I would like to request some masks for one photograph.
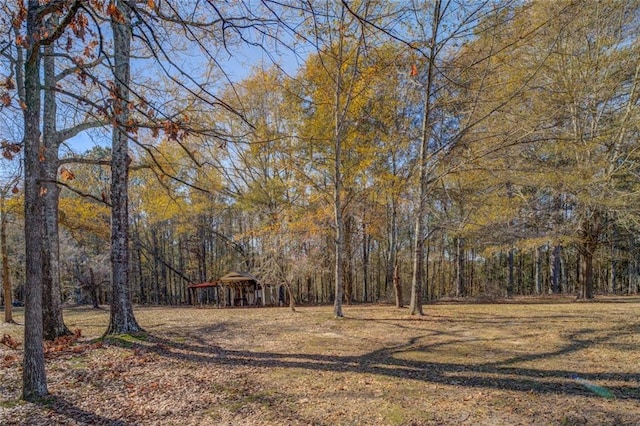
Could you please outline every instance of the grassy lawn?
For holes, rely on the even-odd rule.
[[[528,299],[502,304],[440,304],[424,306],[426,315],[420,319],[389,306],[345,306],[346,319],[333,319],[331,307],[298,307],[296,313],[284,308],[258,308],[240,309],[137,307],[135,316],[149,334],[138,337],[123,336],[102,342],[98,339],[107,327],[108,311],[73,307],[64,312],[68,327],[81,330],[82,337],[74,342],[60,342],[47,348],[47,369],[51,399],[39,405],[20,402],[22,352],[0,344],[0,424],[49,424],[302,425],[483,425],[627,425],[640,424],[640,299],[603,299],[593,303],[574,303],[571,299],[536,300]],[[23,326],[1,324],[0,332],[22,340]],[[15,318],[22,323],[22,311],[17,309]]]

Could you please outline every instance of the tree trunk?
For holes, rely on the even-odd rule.
[[[583,294],[585,299],[589,300],[594,298],[594,288],[593,277],[594,273],[593,268],[593,256],[595,249],[595,244],[587,244],[584,251],[583,255],[584,265],[584,271],[583,275],[584,281],[584,290]]]
[[[514,293],[514,281],[515,283],[514,274],[514,249],[515,248],[511,247],[508,253],[508,274],[507,289],[506,294],[508,298],[512,297]]]
[[[6,223],[7,225],[5,206],[5,195],[0,193],[0,249],[2,264],[2,280],[3,284],[4,306],[5,313],[4,318],[4,322],[9,323],[14,323],[12,315],[12,302],[13,300],[8,261],[8,255],[7,236]]]
[[[560,282],[561,264],[560,260],[561,246],[556,244],[553,249],[552,255],[551,268],[551,272],[552,292],[557,295],[560,291]]]
[[[292,312],[295,312],[295,297],[291,289],[291,285],[288,283],[286,284],[286,288],[289,298],[289,307]]]
[[[336,138],[335,171],[334,198],[334,214],[336,231],[335,244],[335,286],[334,313],[335,317],[340,318],[344,316],[342,309],[342,305],[344,281],[344,248],[345,244],[344,235],[344,223],[342,211],[341,182],[341,176],[339,162],[341,146],[340,136]]]
[[[43,248],[43,321],[44,339],[53,340],[58,337],[72,334],[65,324],[63,318],[60,273],[58,215],[59,197],[60,189],[56,183],[59,163],[58,152],[60,143],[56,128],[57,112],[55,91],[51,89],[55,86],[55,66],[54,49],[52,45],[46,45],[44,49],[44,80],[45,90],[44,94],[43,129],[43,156],[45,160],[43,165],[43,223],[44,227]]]
[[[608,285],[610,294],[616,294],[618,291],[617,286],[618,288],[617,280],[618,282],[617,275],[617,255],[615,245],[612,241],[611,246],[611,257],[610,266],[609,281]],[[614,231],[613,240],[615,241],[617,237]]]
[[[116,95],[114,106],[115,123],[112,138],[111,184],[112,220],[111,241],[112,293],[110,315],[110,324],[105,334],[128,334],[142,331],[134,316],[128,279],[129,250],[128,243],[128,170],[130,159],[128,155],[128,139],[127,128],[129,115],[128,111],[130,72],[130,46],[132,33],[131,28],[131,10],[124,0],[120,0],[116,3],[120,16],[111,18],[114,46],[114,87]]]
[[[99,309],[98,290],[99,286],[97,284],[95,280],[95,275],[93,270],[90,266],[89,271],[89,288],[90,294],[92,301],[92,305],[94,309]]]
[[[542,291],[541,278],[540,269],[541,271],[541,264],[542,260],[540,256],[539,249],[537,246],[534,250],[534,278],[533,276],[534,282],[535,295],[539,295]]]
[[[455,240],[456,266],[455,274],[456,288],[456,297],[463,297],[466,295],[465,286],[464,267],[465,263],[464,254],[463,242],[462,238],[456,236]]]
[[[601,216],[598,211],[593,211],[582,223],[582,227],[583,241],[581,249],[583,258],[583,271],[582,275],[583,283],[583,289],[582,294],[585,299],[593,299],[594,295],[594,283],[593,258],[598,246],[598,241],[602,227]]]
[[[365,221],[363,219],[362,228],[363,235],[362,246],[362,256],[363,278],[363,287],[362,300],[364,303],[368,302],[369,296],[369,264],[370,244],[371,238],[367,233]]]
[[[25,178],[24,186],[25,242],[25,313],[23,375],[23,398],[28,401],[37,401],[48,394],[44,360],[42,300],[42,245],[43,241],[42,196],[43,191],[40,158],[42,147],[40,140],[40,47],[38,42],[42,25],[42,19],[39,15],[40,4],[38,0],[29,0],[27,22],[27,55],[24,66],[25,87],[24,128],[24,156]]]
[[[343,88],[342,73],[343,60],[342,56],[343,42],[343,37],[340,32],[339,39],[336,76],[335,81],[334,106],[333,116],[334,160],[334,177],[333,188],[335,237],[335,283],[334,306],[334,314],[336,318],[340,318],[344,316],[342,309],[342,302],[344,289],[345,233],[345,224],[343,214],[343,206],[342,193],[343,187],[341,166],[342,156],[342,149],[344,130],[344,125],[342,105]],[[344,7],[342,7],[342,15],[345,13]],[[341,27],[338,31],[342,31]]]
[[[419,161],[419,183],[420,187],[418,208],[416,214],[415,222],[413,271],[411,291],[410,315],[424,315],[422,307],[422,289],[424,285],[424,260],[423,251],[425,236],[426,199],[428,194],[428,144],[431,137],[431,101],[436,53],[437,36],[441,18],[440,13],[441,5],[440,0],[436,0],[433,9],[432,33],[429,45],[430,50],[428,63],[427,78],[425,89],[425,95]]]
[[[388,297],[387,292],[390,287],[395,284],[394,279],[394,273],[397,263],[397,237],[398,233],[397,218],[397,207],[395,198],[392,197],[391,202],[391,217],[389,233],[389,250],[387,260],[385,288],[385,299]],[[403,303],[401,299],[399,300],[396,293],[396,307],[402,307]]]
[[[353,268],[353,253],[352,244],[353,228],[354,218],[350,214],[344,221],[344,241],[345,239],[344,248],[345,265],[344,268],[344,300],[347,305],[351,305],[353,300],[354,285]]]
[[[399,266],[397,262],[394,268],[393,281],[393,286],[395,294],[396,304],[396,308],[403,308],[403,294],[402,289],[399,272]]]

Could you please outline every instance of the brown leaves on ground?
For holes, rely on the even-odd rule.
[[[300,307],[296,313],[284,308],[244,309],[138,308],[135,315],[149,334],[136,336],[114,336],[97,343],[108,322],[108,312],[74,308],[65,312],[67,326],[81,327],[86,337],[77,334],[52,343],[47,352],[47,371],[52,399],[45,405],[20,403],[20,366],[15,359],[0,363],[0,424],[43,424],[317,425],[546,424],[640,424],[639,402],[640,324],[636,318],[639,302],[636,298],[605,303],[484,304],[480,305],[445,304],[425,306],[425,318],[410,317],[406,311],[386,306],[358,306],[345,308],[345,319],[334,319],[331,307]],[[591,384],[614,394],[612,400],[598,396]]]
[[[58,356],[72,354],[79,354],[89,350],[101,348],[103,345],[102,341],[86,342],[77,342],[82,336],[81,329],[76,329],[72,335],[58,337],[52,341],[45,341],[44,348],[45,357],[49,359]]]
[[[2,339],[0,339],[0,344],[3,344],[10,348],[15,350],[19,348],[20,342],[14,339],[11,335],[7,334],[3,334]]]

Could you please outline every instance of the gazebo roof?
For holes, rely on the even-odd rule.
[[[214,287],[218,285],[218,282],[201,282],[203,283],[193,284],[188,286],[188,288],[192,289],[201,288]]]
[[[212,282],[206,282],[195,284],[190,285],[187,287],[193,289],[198,288],[202,288],[213,287],[221,285],[232,285],[253,284],[258,282],[257,278],[249,273],[243,272],[231,271],[220,278],[216,281]]]
[[[257,282],[258,281],[256,277],[248,273],[244,272],[231,271],[219,279],[219,281],[225,284],[235,283],[249,281]]]

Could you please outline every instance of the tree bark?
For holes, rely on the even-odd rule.
[[[394,268],[393,281],[393,285],[395,293],[396,304],[396,308],[403,308],[403,294],[402,289],[399,272],[399,266],[397,262]]]
[[[508,298],[512,297],[514,293],[514,281],[515,283],[514,274],[514,249],[515,248],[511,247],[508,253],[508,276],[507,289],[506,293]]]
[[[0,249],[2,265],[2,280],[3,284],[4,306],[5,311],[4,320],[5,323],[14,323],[12,312],[12,302],[13,300],[8,260],[7,232],[6,227],[7,223],[5,205],[5,195],[0,193]]]
[[[594,281],[593,258],[596,252],[599,243],[598,241],[602,228],[602,218],[598,211],[594,210],[588,214],[582,223],[582,231],[583,241],[581,249],[583,261],[582,282],[582,296],[586,299],[594,299]]]
[[[464,245],[463,240],[460,236],[455,238],[456,268],[455,272],[456,276],[455,278],[456,284],[456,297],[463,297],[466,295],[465,284],[465,280],[464,267],[465,263],[464,254]]]
[[[560,292],[560,282],[561,264],[560,260],[561,246],[559,245],[555,245],[552,252],[551,269],[551,274],[552,291],[555,295]]]
[[[390,210],[391,208],[391,215],[389,227],[389,250],[387,258],[385,288],[385,298],[388,297],[387,292],[389,288],[395,285],[394,278],[394,273],[397,263],[397,237],[398,233],[397,218],[397,205],[395,197],[392,196]],[[398,299],[396,292],[396,307],[402,307],[403,303],[402,299]]]
[[[368,235],[365,223],[363,219],[362,228],[363,234],[362,257],[363,279],[363,285],[362,302],[366,303],[369,299],[369,274],[370,252],[370,245],[371,237]]]
[[[584,290],[583,295],[585,299],[589,300],[594,298],[594,286],[593,259],[593,255],[595,251],[595,244],[586,244],[583,255],[584,267],[583,280],[584,278]]]
[[[534,251],[534,261],[533,259],[534,265],[534,291],[537,296],[542,292],[541,274],[540,274],[542,258],[540,257],[539,248],[535,246]]]
[[[128,155],[128,139],[127,128],[129,116],[128,110],[130,73],[130,48],[132,34],[131,23],[131,10],[125,1],[119,0],[116,4],[119,16],[112,16],[111,22],[114,44],[114,86],[116,98],[114,102],[114,109],[115,123],[112,136],[111,187],[112,218],[111,241],[112,291],[110,314],[110,322],[106,334],[129,334],[143,331],[135,319],[130,294],[129,277],[128,192],[128,171],[130,159]]]
[[[345,261],[344,272],[344,301],[347,305],[351,305],[353,300],[354,287],[353,266],[353,250],[352,245],[353,243],[352,238],[354,230],[353,231],[354,217],[349,214],[344,221],[344,237],[345,241],[344,246],[344,257]]]
[[[23,378],[23,398],[28,401],[37,401],[48,394],[44,360],[42,298],[42,245],[43,239],[42,202],[42,193],[46,189],[42,186],[40,156],[43,148],[40,141],[40,50],[39,41],[42,19],[38,13],[40,5],[38,0],[29,0],[27,20],[27,55],[24,66],[25,89],[24,110],[24,152],[25,180],[24,184],[25,244],[26,263],[25,268],[25,312]]]
[[[431,111],[432,105],[431,101],[436,53],[436,45],[441,16],[441,0],[436,0],[433,7],[432,35],[429,44],[430,51],[428,61],[427,79],[425,87],[425,96],[419,159],[419,181],[420,187],[418,208],[416,214],[415,222],[413,273],[411,290],[410,315],[424,315],[422,307],[422,289],[424,285],[424,261],[423,250],[425,238],[425,230],[426,200],[428,193],[428,144],[431,137]]]
[[[343,130],[344,124],[342,106],[342,73],[343,57],[342,59],[343,41],[343,37],[340,33],[339,40],[336,75],[335,80],[334,107],[333,115],[334,115],[333,131],[334,145],[334,185],[333,189],[334,213],[335,237],[335,276],[334,315],[337,319],[344,316],[342,309],[342,303],[344,288],[345,235],[345,224],[343,215],[342,184],[342,175],[341,166],[342,156]],[[344,7],[342,7],[342,18],[344,18]],[[338,31],[342,31],[341,27]]]
[[[424,237],[424,218],[426,210],[426,165],[424,159],[420,168],[420,175],[421,187],[419,205],[415,221],[415,226],[414,245],[413,249],[414,255],[410,305],[409,309],[411,315],[424,315],[422,307],[422,300],[421,296],[423,283],[424,261],[423,257]],[[425,157],[424,151],[426,150],[426,141],[423,141],[421,148],[421,158]]]
[[[55,91],[51,89],[55,86],[55,62],[53,45],[46,45],[44,49],[44,82],[45,86],[43,116],[43,155],[45,160],[43,164],[43,223],[44,227],[43,242],[43,321],[44,339],[53,340],[58,337],[72,334],[63,321],[60,273],[58,215],[59,197],[60,189],[56,182],[59,163],[58,153],[60,142],[56,128],[57,112]],[[56,20],[52,20],[55,25]]]

